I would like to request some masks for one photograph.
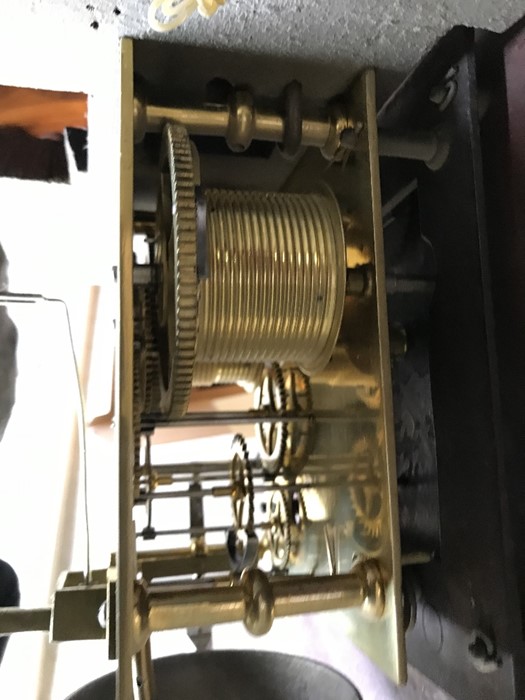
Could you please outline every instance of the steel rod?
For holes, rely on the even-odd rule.
[[[144,105],[142,115],[144,132],[160,132],[168,121],[173,121],[185,126],[191,135],[227,137],[231,122],[231,114],[228,106],[215,108],[171,107],[153,105]],[[401,133],[379,130],[378,137],[380,156],[393,157],[430,162],[437,156],[440,148],[440,141],[434,132]],[[285,120],[279,115],[254,109],[250,136],[255,140],[282,143],[284,138]],[[334,126],[328,117],[324,119],[303,119],[301,145],[321,148],[325,148],[331,139],[334,131]],[[353,129],[345,129],[339,135],[341,146],[354,150],[358,145],[359,134]]]
[[[302,414],[285,412],[281,413],[270,413],[258,411],[228,411],[226,412],[190,412],[178,419],[164,418],[160,416],[152,417],[155,424],[159,427],[182,427],[221,424],[230,424],[234,425],[264,423],[276,423],[283,422],[292,423],[301,422],[309,420],[319,422],[331,422],[360,423],[367,420],[372,420],[376,418],[375,414],[371,412],[356,412],[351,415],[345,415],[338,412],[324,411],[313,414]]]
[[[45,631],[49,632],[51,621],[51,608],[47,608],[25,609],[12,607],[0,608],[0,636],[3,636],[15,633],[34,631]]]
[[[410,132],[404,133],[379,130],[378,137],[379,155],[385,157],[393,157],[411,160],[416,160],[426,162],[431,162],[438,154],[440,147],[440,142],[437,136],[434,132]],[[341,141],[344,146],[345,143],[345,132],[342,132]]]
[[[230,477],[229,472],[223,472],[222,474],[218,473],[209,475],[203,474],[198,475],[197,479],[198,478],[200,482],[221,481],[228,481]],[[195,475],[185,475],[181,476],[175,475],[171,475],[171,483],[174,484],[185,483],[193,479],[195,479]]]
[[[230,112],[227,107],[216,109],[172,107],[145,105],[146,131],[151,132],[160,132],[167,121],[174,121],[184,125],[192,135],[227,137],[230,120]],[[254,140],[282,143],[284,135],[284,119],[278,114],[266,113],[256,109],[254,113],[253,134]],[[302,146],[324,147],[330,137],[331,125],[328,120],[302,119]]]
[[[224,474],[228,479],[230,474],[231,460],[226,461],[214,462],[206,463],[194,462],[153,465],[152,470],[159,475],[171,475],[179,477],[188,477],[185,481],[191,481],[192,478],[198,478],[203,481],[212,480],[216,478],[223,478],[218,475]],[[325,474],[328,469],[333,469],[333,465],[331,462],[328,466],[324,468],[314,465],[306,465],[304,470],[310,474]],[[262,470],[252,468],[252,475],[257,478],[259,477],[264,478],[266,473]],[[348,459],[348,455],[344,455],[337,458],[340,459]],[[343,467],[348,469],[348,464],[344,464]]]
[[[152,465],[152,470],[159,474],[189,474],[193,475],[197,474],[206,473],[229,472],[231,463],[230,459],[221,461],[212,461],[208,463],[204,462],[187,462]]]
[[[368,479],[354,478],[350,477],[333,482],[286,484],[269,484],[253,485],[253,493],[266,493],[275,491],[286,492],[294,492],[312,488],[315,489],[336,488],[346,484],[357,484],[362,486],[369,485],[377,485],[377,479]],[[232,485],[227,485],[223,487],[213,487],[210,489],[203,489],[197,492],[193,492],[189,490],[163,491],[156,491],[145,494],[141,494],[137,500],[137,504],[152,500],[187,498],[222,497],[231,497]]]
[[[232,528],[234,524],[231,523],[219,526],[208,526],[201,528],[185,528],[170,530],[155,530],[155,536],[167,536],[202,535],[210,533],[224,532]],[[260,523],[254,525],[254,529],[268,529],[269,525],[268,523]],[[136,538],[143,538],[143,532],[141,531],[136,533]]]

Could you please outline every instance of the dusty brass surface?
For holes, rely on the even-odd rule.
[[[209,275],[200,282],[199,320],[196,355],[198,361],[255,363],[262,362],[291,362],[310,374],[322,370],[330,358],[339,332],[343,309],[346,281],[343,230],[338,208],[330,193],[301,195],[234,191],[208,190],[206,194]]]
[[[317,574],[328,573],[331,567],[329,552],[334,552],[336,572],[349,571],[356,557],[376,558],[384,583],[383,592],[370,587],[365,608],[347,613],[348,633],[359,647],[397,683],[405,682],[407,671],[402,609],[400,544],[390,368],[389,336],[387,319],[382,224],[380,200],[374,74],[368,70],[352,85],[347,96],[348,119],[362,125],[359,147],[347,164],[326,169],[325,162],[318,152],[307,152],[285,186],[291,191],[309,191],[317,180],[325,181],[335,194],[340,204],[345,228],[347,267],[372,266],[373,282],[366,295],[347,295],[338,349],[323,373],[312,378],[311,385],[314,414],[332,411],[348,416],[348,421],[316,422],[315,448],[300,480],[316,484],[347,477],[348,487],[307,489],[303,493],[308,520],[305,527],[302,546],[307,554],[297,565],[305,573],[305,561]],[[384,603],[384,615],[379,619],[368,613],[381,608]],[[330,524],[320,535],[320,522]],[[356,421],[366,406],[368,415]],[[308,471],[315,466],[316,473]]]

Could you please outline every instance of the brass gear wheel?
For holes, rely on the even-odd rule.
[[[282,462],[284,473],[291,478],[295,477],[301,472],[307,461],[313,447],[314,433],[315,427],[312,419],[307,418],[303,421],[291,423],[287,425],[286,445]],[[295,413],[311,413],[313,409],[313,403],[309,377],[297,368],[291,368],[283,371],[286,397],[286,410]]]
[[[353,511],[354,519],[353,535],[356,542],[368,551],[376,551],[379,547],[382,530],[382,523],[383,501],[382,497],[381,484],[379,480],[369,479],[364,485],[357,485],[350,487],[350,500]]]
[[[181,417],[186,412],[191,389],[196,348],[198,303],[197,252],[197,231],[195,189],[195,176],[192,147],[186,129],[176,123],[168,123],[163,131],[160,165],[160,185],[157,209],[157,233],[154,245],[156,263],[159,274],[159,289],[157,301],[158,315],[158,344],[161,380],[160,412],[173,418]]]
[[[301,491],[295,491],[291,493],[280,491],[274,491],[271,496],[267,508],[269,528],[268,537],[268,544],[271,555],[274,570],[284,570],[293,565],[298,559],[305,532],[306,525],[308,521],[305,502]]]
[[[352,452],[351,459],[355,466],[354,475],[355,480],[349,487],[349,495],[353,518],[353,537],[356,543],[368,553],[377,551],[380,547],[382,535],[384,501],[383,497],[382,484],[377,472],[378,458],[378,446],[374,425],[362,426],[361,436],[355,441]]]
[[[133,372],[133,426],[134,448],[134,460],[135,470],[140,469],[141,424],[141,418],[145,407],[147,379],[146,372],[145,329],[145,305],[144,290],[135,288],[133,302],[134,323]]]
[[[156,326],[155,293],[152,288],[145,289],[145,329],[144,327],[145,343],[146,381],[144,407],[144,414],[148,416],[159,412],[161,386],[159,356]]]
[[[276,477],[282,466],[288,433],[288,426],[284,421],[275,423],[261,423],[256,425],[256,434],[260,447],[260,457],[263,468],[268,475]],[[268,410],[275,414],[286,410],[286,393],[283,373],[278,363],[274,363],[269,367],[265,368],[260,384],[254,392],[254,407],[258,410]]]
[[[145,340],[145,318],[146,314],[144,290],[140,288],[134,288],[133,293],[133,319],[134,323],[133,340],[134,344],[133,361],[134,378],[133,391],[134,409],[139,416],[144,411],[146,388],[146,363]]]
[[[248,533],[252,533],[254,529],[254,499],[253,478],[247,445],[243,436],[239,434],[234,436],[231,447],[232,451],[232,456],[230,470],[232,508],[233,512],[234,524],[237,530],[244,530]]]
[[[274,491],[271,496],[268,506],[269,528],[268,540],[274,570],[283,570],[287,568],[289,562],[292,549],[292,535],[291,531],[293,519],[289,497],[288,495],[280,491]]]

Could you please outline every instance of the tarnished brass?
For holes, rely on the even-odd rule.
[[[260,466],[277,483],[250,485],[248,503],[253,509],[253,493],[282,488],[280,516],[270,511],[266,541],[272,550],[274,568],[307,575],[299,581],[271,578],[268,584],[261,573],[246,574],[242,582],[245,620],[257,634],[267,629],[272,616],[358,606],[359,610],[347,614],[353,639],[397,682],[403,682],[406,672],[400,582],[400,565],[390,375],[390,341],[387,321],[373,72],[366,72],[333,108],[324,156],[338,160],[341,132],[353,129],[358,141],[349,163],[327,167],[319,151],[307,152],[288,181],[285,194],[205,190],[207,274],[199,278],[198,323],[196,327],[196,360],[202,363],[271,363],[278,377],[299,367],[312,376],[298,392],[294,382],[276,382],[277,395],[254,411],[234,415],[241,422],[259,424],[278,440],[264,440],[265,451]],[[218,584],[205,588],[164,590],[160,599],[147,594],[151,609],[150,624],[173,626],[212,624],[241,617],[242,603],[237,587]],[[237,119],[227,116],[242,149],[254,135],[256,114],[252,106],[239,96]],[[235,504],[244,503],[248,489],[238,476],[226,484],[203,490],[200,495],[232,495]],[[221,424],[233,418],[234,413],[179,415],[174,425]],[[148,499],[195,497],[175,490],[149,494]],[[336,587],[353,571],[347,583],[358,602],[348,604],[348,591]],[[236,513],[235,528],[253,530],[253,517],[246,522]],[[251,475],[251,461],[245,448],[241,460]],[[404,344],[395,336],[395,347],[402,352]],[[293,493],[299,487],[303,491],[294,502]],[[298,519],[293,507],[303,512]]]
[[[246,569],[237,582],[228,578],[182,584],[146,584],[145,580],[134,584],[134,604],[132,618],[131,650],[143,672],[148,672],[148,640],[151,633],[157,631],[218,624],[242,620],[248,630],[255,635],[265,634],[272,627],[273,618],[363,606],[378,618],[384,611],[383,580],[379,566],[373,559],[357,563],[349,573],[330,576],[269,577],[258,569]],[[112,582],[108,576],[108,589],[102,584],[76,585],[57,591],[52,610],[14,611],[0,611],[9,632],[37,629],[46,630],[50,623],[52,641],[64,641],[76,639],[102,639],[106,636],[112,650],[118,614],[113,601]]]
[[[244,92],[240,97],[234,98],[230,104],[221,109],[178,108],[150,105],[136,98],[134,105],[135,127],[135,141],[141,141],[147,131],[159,131],[168,120],[184,124],[192,135],[220,135],[228,138],[236,150],[243,150],[253,138],[266,141],[281,143],[284,137],[284,118],[277,114],[266,113],[260,110],[253,110],[252,101]],[[302,145],[323,147],[331,138],[331,123],[327,120],[304,119],[302,125]]]
[[[279,518],[270,511],[265,540],[272,549],[274,568],[293,575],[267,578],[261,571],[246,571],[240,579],[140,589],[135,610],[135,648],[144,634],[144,624],[151,631],[242,620],[255,635],[268,630],[274,617],[347,608],[349,631],[356,643],[397,683],[406,680],[406,663],[401,595],[401,570],[390,376],[390,338],[387,320],[373,72],[365,72],[332,109],[323,155],[339,160],[341,133],[353,129],[357,140],[349,162],[328,169],[320,151],[307,152],[287,182],[285,193],[257,193],[238,190],[204,190],[205,209],[206,273],[198,277],[198,292],[175,312],[185,318],[190,305],[197,315],[193,336],[196,361],[219,367],[238,363],[255,366],[266,362],[280,376],[298,367],[311,376],[298,391],[297,383],[276,382],[278,396],[247,413],[167,415],[156,424],[195,425],[224,423],[234,417],[245,423],[260,424],[275,436],[282,426],[281,440],[268,440],[259,466],[275,483],[252,484],[252,460],[245,446],[234,463],[237,468],[229,483],[196,492],[165,491],[146,494],[144,500],[230,495],[236,505],[248,505],[249,518],[235,508],[234,528],[254,534],[253,496],[260,491],[281,490]],[[257,133],[257,112],[242,94],[227,115],[231,145],[242,150]],[[194,553],[171,558],[170,569],[190,565],[201,571],[212,561]],[[186,262],[195,277],[194,240]],[[162,208],[170,232],[173,208]],[[403,352],[402,336],[395,336],[395,347]],[[191,168],[189,155],[179,167]],[[193,185],[183,190],[192,199]],[[200,128],[192,122],[189,128],[198,134]],[[195,224],[188,210],[189,226]],[[187,139],[179,126],[180,139]]]
[[[253,94],[244,89],[233,91],[228,104],[219,107],[215,104],[212,108],[150,105],[136,96],[134,104],[134,131],[136,143],[142,141],[146,133],[161,131],[166,121],[173,121],[184,125],[192,135],[224,136],[232,152],[241,152],[247,149],[253,140],[281,143],[285,140],[286,120],[281,114],[262,111],[254,106]],[[328,160],[341,160],[357,150],[364,150],[367,146],[366,139],[362,139],[363,123],[352,118],[338,99],[330,105],[325,117],[313,118],[303,117],[299,126],[301,134],[300,145],[318,147]],[[450,145],[443,135],[435,132],[394,132],[382,130],[380,136],[380,152],[381,156],[424,161],[431,170],[438,170],[447,159]]]
[[[149,604],[149,626],[151,631],[157,631],[218,624],[243,620],[245,607],[243,589],[238,585],[232,585],[228,580],[223,583],[189,585],[160,585],[154,586],[150,589]]]
[[[149,551],[141,553],[138,557],[138,567],[144,578],[148,581],[159,578],[166,578],[193,574],[199,576],[212,572],[229,572],[230,563],[224,546],[217,545],[215,546],[207,546],[202,554],[196,554],[192,547],[172,550]]]
[[[98,620],[98,611],[106,601],[106,583],[88,586],[80,585],[65,587],[57,590],[54,597],[50,631],[50,639],[55,642],[89,639],[104,639],[106,635]]]
[[[360,148],[346,167],[333,167],[327,170],[322,155],[313,151],[307,153],[287,183],[289,191],[308,191],[316,180],[326,181],[340,203],[345,227],[347,267],[363,271],[363,265],[373,273],[373,284],[368,285],[366,294],[347,295],[338,349],[324,372],[311,378],[311,384],[314,415],[329,410],[348,415],[348,421],[316,422],[315,446],[308,463],[323,472],[323,476],[306,471],[300,480],[320,484],[330,480],[336,474],[341,478],[346,474],[349,481],[348,489],[310,488],[302,491],[308,519],[303,538],[304,545],[310,552],[317,547],[316,573],[329,572],[330,566],[325,537],[321,537],[315,523],[330,521],[336,550],[336,571],[349,571],[354,559],[375,557],[382,573],[385,588],[381,591],[370,589],[371,610],[378,610],[384,605],[384,614],[379,620],[365,613],[369,606],[348,613],[349,632],[357,645],[397,683],[406,681],[406,662],[401,593],[401,569],[390,367],[389,333],[387,320],[375,101],[374,74],[368,70],[354,83],[347,96],[349,119],[361,123]],[[366,405],[369,414],[359,422],[354,419]]]
[[[133,693],[132,670],[132,647],[134,596],[133,583],[136,577],[135,554],[135,542],[132,518],[133,496],[134,491],[133,474],[135,460],[134,451],[133,380],[134,347],[133,304],[133,183],[134,154],[133,147],[134,119],[133,44],[130,39],[123,39],[120,45],[119,70],[120,134],[120,171],[119,190],[120,202],[119,225],[120,229],[118,275],[119,301],[116,321],[118,330],[117,339],[115,380],[116,412],[115,420],[118,438],[118,463],[119,485],[118,514],[118,537],[116,603],[119,612],[115,622],[116,628],[115,640],[118,665],[116,680],[118,697],[129,699]]]
[[[356,564],[350,573],[330,576],[296,576],[268,578],[261,570],[245,569],[239,582],[198,583],[191,586],[174,585],[151,586],[147,591],[149,630],[156,631],[243,620],[248,630],[255,635],[265,634],[270,628],[274,617],[283,617],[307,613],[354,608],[363,605],[378,618],[384,612],[383,580],[379,567],[375,561],[364,561]]]

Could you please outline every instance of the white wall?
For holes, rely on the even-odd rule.
[[[118,259],[118,145],[112,135],[118,132],[118,96],[113,89],[118,68],[118,43],[115,35],[75,30],[67,24],[44,25],[37,16],[15,19],[16,6],[13,2],[9,15],[2,10],[0,33],[0,84],[87,92],[90,96],[90,141],[98,145],[90,150],[90,173],[73,175],[71,186],[0,178],[1,227],[0,239],[10,260],[10,290],[57,296],[67,300],[80,364],[86,329],[88,305],[93,286],[102,287],[97,332],[97,366],[92,368],[98,386],[91,387],[88,411],[109,404],[113,350],[114,286],[111,269]],[[77,401],[74,372],[63,308],[38,304],[9,310],[19,329],[17,402],[0,448],[0,556],[12,564],[19,575],[23,606],[48,606],[59,568],[84,568],[85,536],[82,510],[77,508],[77,499],[83,495],[75,416]],[[0,697],[57,699],[108,668],[104,643],[61,645],[57,659],[55,688],[51,694],[56,645],[49,645],[41,634],[26,634],[11,638],[0,672]],[[116,463],[111,432],[88,432],[88,461],[91,508],[93,565],[105,566],[116,541]]]

